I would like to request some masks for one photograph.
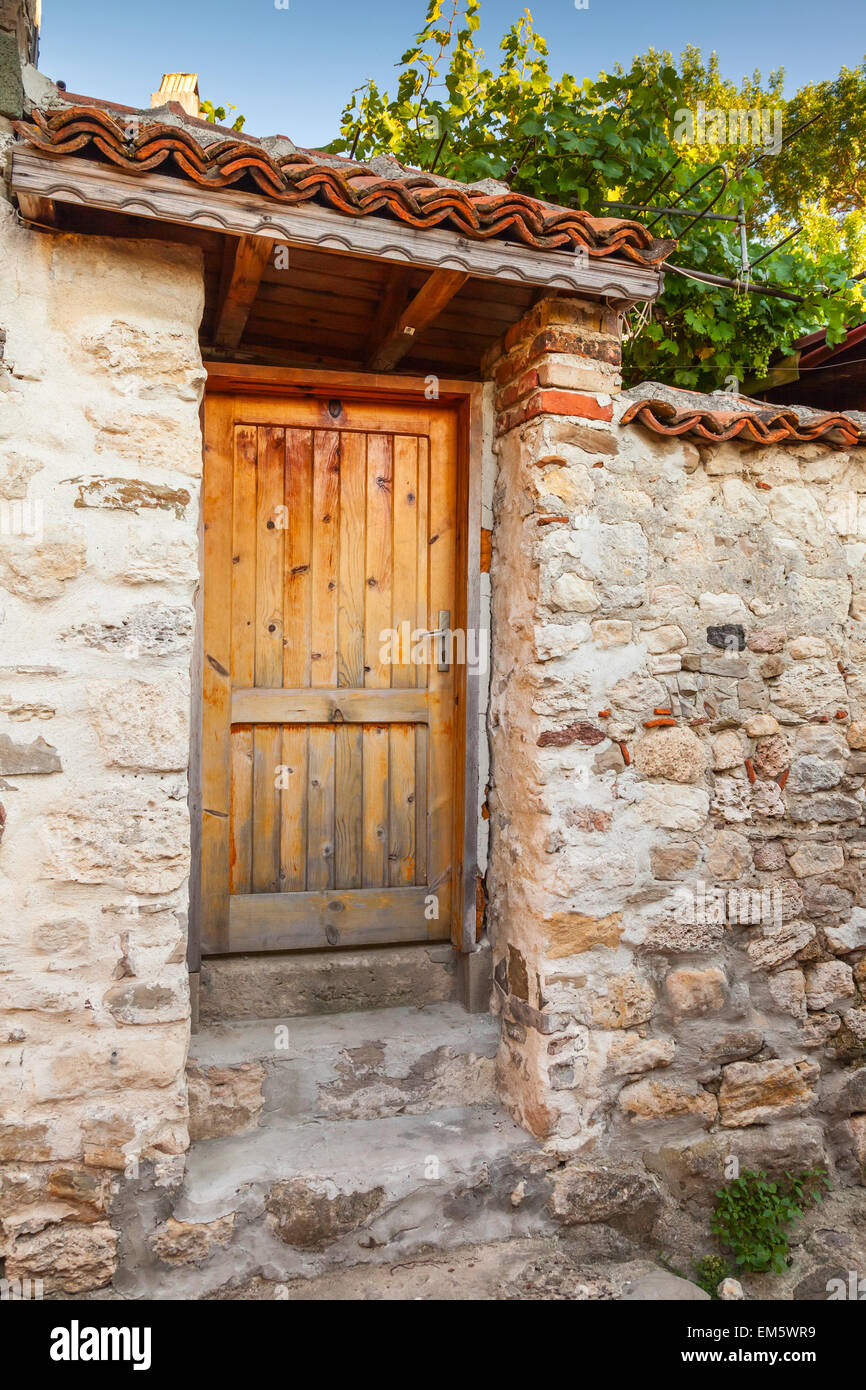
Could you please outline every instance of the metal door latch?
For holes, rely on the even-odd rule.
[[[449,648],[450,630],[450,610],[439,610],[437,629],[425,631],[416,635],[426,638],[437,638],[436,668],[438,672],[448,672],[450,668]]]

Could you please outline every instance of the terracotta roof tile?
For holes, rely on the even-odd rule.
[[[629,403],[621,419],[622,424],[639,423],[657,434],[672,436],[689,436],[715,442],[735,440],[745,443],[770,444],[797,444],[821,441],[840,449],[866,444],[866,417],[859,412],[826,413],[799,406],[781,406],[727,394],[706,395],[647,381],[620,396]]]
[[[19,139],[54,156],[99,154],[114,164],[131,172],[160,169],[178,174],[201,186],[220,188],[251,181],[264,195],[289,206],[314,201],[354,218],[377,214],[390,216],[417,228],[446,227],[473,239],[508,238],[541,250],[585,250],[591,258],[620,257],[644,266],[658,266],[676,243],[654,237],[636,221],[595,217],[583,211],[559,207],[507,190],[456,183],[386,161],[387,174],[365,165],[291,147],[288,152],[272,155],[264,145],[290,145],[290,141],[266,142],[234,137],[206,138],[210,132],[192,132],[183,125],[150,120],[141,115],[138,133],[126,139],[126,122],[89,103],[45,112],[34,109],[31,121],[15,123]]]

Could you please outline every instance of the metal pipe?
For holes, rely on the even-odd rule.
[[[735,289],[746,289],[751,293],[762,294],[801,303],[805,301],[805,296],[799,295],[792,292],[781,290],[773,286],[762,286],[750,284],[744,286],[743,282],[705,272],[678,267],[668,262],[663,262],[663,268],[679,274],[686,278],[694,279],[714,285]]]

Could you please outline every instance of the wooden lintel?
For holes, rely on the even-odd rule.
[[[376,371],[391,371],[400,360],[411,350],[418,334],[432,322],[459,291],[469,278],[466,273],[448,269],[438,269],[429,276],[410,303],[399,313],[381,344],[374,352],[369,363],[370,369]]]
[[[214,335],[215,344],[224,348],[235,348],[239,346],[266,266],[272,254],[273,242],[262,236],[246,235],[236,239],[233,248],[230,241],[227,247],[227,261]]]
[[[30,223],[55,228],[57,224],[57,213],[55,203],[49,198],[23,192],[18,192],[19,209],[24,220]]]

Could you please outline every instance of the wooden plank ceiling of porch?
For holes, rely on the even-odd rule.
[[[261,237],[237,238],[204,228],[171,224],[85,206],[58,202],[53,205],[56,229],[113,237],[151,238],[198,246],[203,253],[206,300],[200,334],[203,354],[209,359],[354,370],[370,370],[479,379],[482,355],[547,290],[532,285],[462,275],[453,271],[431,272],[429,268],[294,246],[288,247],[288,265],[281,269],[285,257],[275,256],[273,244]],[[411,333],[402,332],[400,319],[413,303],[429,321]],[[428,304],[415,299],[423,286]]]

